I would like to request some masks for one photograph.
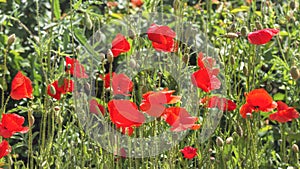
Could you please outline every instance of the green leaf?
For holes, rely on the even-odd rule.
[[[247,6],[241,6],[240,8],[236,8],[232,10],[231,9],[231,13],[235,13],[248,11],[249,9],[249,7]]]
[[[60,19],[61,13],[60,7],[59,0],[53,0],[52,4],[53,2],[53,9],[54,15],[58,21]]]
[[[289,35],[288,32],[284,31],[280,31],[279,34],[281,36],[288,36]]]
[[[276,93],[274,96],[274,100],[276,101],[280,100],[284,100],[285,96],[284,94],[280,93]]]

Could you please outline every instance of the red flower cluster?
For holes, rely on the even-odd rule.
[[[135,7],[141,7],[143,5],[143,1],[141,0],[131,0],[131,2],[134,8]]]
[[[254,32],[250,32],[248,35],[248,39],[251,44],[260,45],[268,43],[272,38],[274,36],[279,33],[279,30],[277,29],[272,29],[268,28],[266,29],[258,30]]]
[[[112,46],[111,50],[112,52],[114,57],[116,57],[120,55],[121,53],[128,52],[130,49],[130,45],[129,43],[123,35],[119,33],[120,34],[117,34],[115,38],[114,38],[112,42]]]
[[[219,110],[226,111],[232,111],[236,109],[236,104],[232,101],[228,99],[216,96],[211,96],[213,97],[206,97],[200,100],[200,103],[204,104],[209,108],[218,108]]]
[[[194,85],[199,88],[200,88],[205,92],[209,92],[212,90],[219,89],[221,85],[221,83],[217,76],[219,72],[219,69],[215,68],[213,68],[215,65],[215,61],[213,58],[209,57],[203,57],[203,53],[201,51],[198,55],[198,62],[199,70],[195,72],[191,75],[191,79],[193,84]]]
[[[184,108],[178,107],[169,107],[171,108],[166,108],[162,116],[169,125],[172,126],[170,130],[173,131],[177,132],[184,131],[188,129],[197,129],[199,125],[195,124],[198,120],[198,118],[196,117],[191,116]]]
[[[32,83],[30,79],[24,75],[23,75],[21,71],[19,71],[14,78],[12,82],[11,89],[11,91],[10,96],[15,100],[19,100],[24,98],[28,98],[32,99],[33,98],[32,91],[33,93],[33,89],[31,83]]]
[[[155,117],[160,117],[163,113],[165,109],[165,104],[173,104],[178,102],[181,98],[180,96],[176,96],[172,95],[175,91],[174,90],[170,91],[167,90],[169,89],[165,89],[162,91],[157,92],[151,91],[146,93],[142,96],[143,98],[142,102],[140,105],[140,109],[145,112],[149,115]]]
[[[85,72],[84,66],[81,64],[80,64],[78,60],[74,58],[71,58],[67,56],[66,59],[66,72],[71,74],[72,75],[77,78],[88,78],[88,76]]]
[[[122,73],[121,74],[117,74],[113,72],[112,75],[112,84],[113,94],[116,95],[120,95],[131,96],[128,93],[132,91],[133,87],[133,83],[130,79],[129,77]],[[105,75],[104,78],[101,75],[100,77],[104,82],[105,88],[109,88],[110,86],[110,75],[109,73]]]
[[[240,109],[240,113],[243,118],[246,118],[247,113],[248,114],[252,114],[253,111],[260,111],[267,112],[272,111],[275,107],[276,109],[277,105],[276,102],[274,102],[271,96],[263,89],[255,89],[253,90],[247,94],[245,94],[246,96],[246,102]]]
[[[24,133],[28,132],[29,128],[28,127],[24,127],[22,126],[24,122],[24,117],[20,116],[16,114],[4,114],[3,113],[2,118],[0,125],[0,135],[5,138],[9,138],[14,134],[17,132]]]
[[[0,144],[0,159],[5,156],[9,154],[11,152],[11,148],[9,144],[6,140],[3,140]]]
[[[111,121],[115,124],[117,128],[121,128],[121,130],[123,134],[127,133],[129,136],[132,135],[133,131],[133,127],[138,127],[142,125],[144,123],[145,119],[143,113],[139,112],[137,107],[136,104],[128,100],[112,100],[108,102],[108,108],[110,116]]]
[[[168,26],[164,26],[160,25],[152,24],[148,30],[147,31],[148,38],[152,41],[152,47],[158,51],[170,52],[174,52],[177,50],[177,46],[174,40],[175,36],[176,38],[176,33],[170,28]]]
[[[54,81],[53,83],[48,85],[47,87],[47,91],[48,95],[58,100],[60,100],[61,96],[61,94],[64,94],[68,92],[72,92],[74,88],[74,85],[72,80],[67,79],[63,79],[63,80],[60,85],[60,83],[59,80]]]
[[[180,150],[183,154],[185,158],[190,159],[190,160],[194,158],[197,154],[197,148],[194,148],[190,146],[188,146],[184,147],[184,148]]]
[[[89,108],[90,112],[95,114],[98,115],[100,110],[101,114],[102,113],[103,116],[105,112],[105,109],[103,105],[99,104],[97,100],[95,99],[91,99],[89,102]]]
[[[272,120],[274,120],[280,123],[285,123],[293,120],[299,118],[299,114],[296,109],[292,107],[288,107],[288,105],[281,101],[278,101],[277,104],[277,112],[269,115],[269,118]]]

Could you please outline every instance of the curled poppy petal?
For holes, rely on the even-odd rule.
[[[60,85],[58,80],[54,81],[53,83],[48,85],[47,88],[47,94],[52,97],[58,100],[60,100],[61,96],[61,94],[66,94],[64,93],[72,92],[74,89],[74,82],[71,80],[67,79],[63,79],[61,86]]]
[[[105,110],[105,109],[103,105],[99,104],[97,100],[95,99],[91,99],[89,102],[89,108],[90,112],[95,114],[97,115],[99,114],[99,110],[104,116]]]
[[[219,89],[221,85],[221,83],[219,79],[214,75],[210,74],[210,72],[206,69],[201,69],[195,72],[191,75],[192,84],[199,88],[200,88],[205,92],[210,92],[212,90]]]
[[[88,76],[85,72],[85,69],[83,65],[79,63],[79,61],[77,59],[73,58],[71,58],[67,56],[65,59],[66,59],[66,72],[71,74],[72,75],[77,78],[88,78]]]
[[[250,32],[248,35],[248,39],[251,44],[260,45],[268,43],[272,38],[275,35],[279,33],[279,30],[277,29],[272,29],[268,28],[266,29],[258,30],[254,32]]]
[[[22,126],[24,123],[24,117],[20,116],[16,114],[4,114],[3,113],[2,118],[0,125],[0,135],[5,138],[9,138],[10,137],[15,133],[17,132],[24,133],[28,132],[29,128],[28,127],[24,127]]]
[[[30,79],[24,75],[23,75],[21,71],[19,71],[14,78],[12,82],[11,91],[10,96],[15,100],[19,100],[24,98],[28,98],[32,99],[33,98],[32,91],[33,93],[33,89],[31,83],[32,83]]]
[[[105,75],[103,78],[100,74],[100,78],[104,81],[104,86],[105,88],[109,88],[110,86],[110,80],[111,78],[109,77],[112,77],[116,75],[116,73],[114,72],[112,72],[111,76],[110,73],[105,74]]]
[[[292,107],[288,107],[284,102],[280,101],[278,101],[277,104],[278,105],[277,110],[279,110],[275,113],[269,115],[269,118],[272,120],[274,120],[280,123],[285,123],[293,120],[299,118],[299,114],[296,109]]]
[[[243,105],[242,105],[240,109],[240,113],[243,118],[246,118],[247,116],[247,114],[252,114],[252,113],[254,110],[254,108],[250,105],[247,103]]]
[[[129,128],[134,127],[138,127],[144,123],[145,119],[144,115],[140,112],[138,110],[136,104],[128,100],[110,100],[108,104],[108,109],[110,116],[111,121],[115,124],[117,128],[122,128],[122,132],[124,133],[125,131],[124,129],[128,128],[129,130],[128,134],[132,134],[133,130]]]
[[[0,144],[0,159],[7,155],[11,152],[11,148],[9,144],[6,140],[3,140]]]
[[[124,74],[120,73],[122,74],[115,74],[112,78],[112,82],[113,94],[116,95],[120,94],[121,95],[129,96],[128,92],[131,92],[133,88],[133,83],[129,78],[129,77]]]
[[[120,34],[117,34],[115,38],[114,38],[112,42],[112,46],[111,50],[114,56],[115,57],[119,56],[121,53],[128,52],[130,49],[130,45],[129,43],[123,35],[119,33]]]
[[[232,111],[236,109],[236,104],[232,101],[228,99],[216,96],[211,96],[213,97],[205,98],[200,100],[201,103],[206,104],[206,105],[208,108],[212,108],[216,107],[217,108],[220,110],[225,111]]]
[[[175,36],[176,38],[176,33],[170,28],[167,26],[152,24],[147,31],[148,38],[152,41],[152,44],[153,48],[157,50],[157,51],[172,52],[176,51],[177,46],[174,40]]]
[[[141,7],[143,5],[143,1],[141,0],[131,0],[131,2],[134,8],[135,7]]]

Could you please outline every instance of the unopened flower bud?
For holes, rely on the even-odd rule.
[[[297,144],[293,144],[292,146],[292,150],[296,153],[300,152],[299,151],[299,148]]]
[[[60,107],[59,106],[55,106],[54,109],[55,111],[59,111],[60,109]]]
[[[228,33],[224,36],[227,38],[232,38],[230,39],[237,38],[238,38],[238,34],[231,32]]]
[[[222,147],[224,144],[224,142],[222,138],[221,137],[217,137],[216,140],[216,144],[220,147]]]
[[[103,53],[99,53],[99,57],[101,62],[104,60],[105,56],[105,54]]]
[[[90,17],[88,13],[85,13],[85,23],[88,30],[91,30],[93,26],[92,19],[91,21]]]
[[[262,22],[256,21],[255,20],[255,25],[257,30],[262,30],[263,28],[262,24],[260,23]]]
[[[290,73],[293,79],[297,80],[299,77],[299,70],[296,66],[292,66],[290,70]]]
[[[134,59],[130,59],[130,60],[129,64],[131,68],[135,68],[136,66],[136,61]]]
[[[107,52],[107,59],[108,63],[112,63],[114,59],[114,57],[112,51],[109,49]]]
[[[77,54],[80,52],[81,46],[77,46],[75,49]]]
[[[233,141],[233,137],[228,137],[226,140],[226,144],[231,144]]]
[[[10,46],[13,44],[16,38],[15,39],[15,34],[13,34],[9,36],[7,41],[7,45]]]
[[[50,85],[50,92],[53,96],[54,95],[56,94],[56,90],[54,86],[52,85]]]
[[[241,29],[241,35],[244,37],[246,37],[248,33],[248,30],[246,26],[243,26]]]
[[[29,118],[29,126],[30,124],[29,128],[30,127],[34,124],[35,120],[34,116],[31,114]]]
[[[244,137],[242,136],[244,135],[242,127],[239,125],[238,125],[237,129],[237,133],[240,137]]]

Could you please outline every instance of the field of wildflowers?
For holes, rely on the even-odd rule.
[[[1,92],[0,123],[0,168],[30,169],[41,168],[69,168],[73,169],[108,168],[208,168],[221,169],[225,168],[258,169],[286,168],[291,169],[300,168],[299,146],[300,142],[299,116],[300,104],[300,63],[300,18],[299,1],[261,0],[235,0],[231,1],[213,0],[106,0],[100,1],[60,0],[0,0],[0,88]]]

